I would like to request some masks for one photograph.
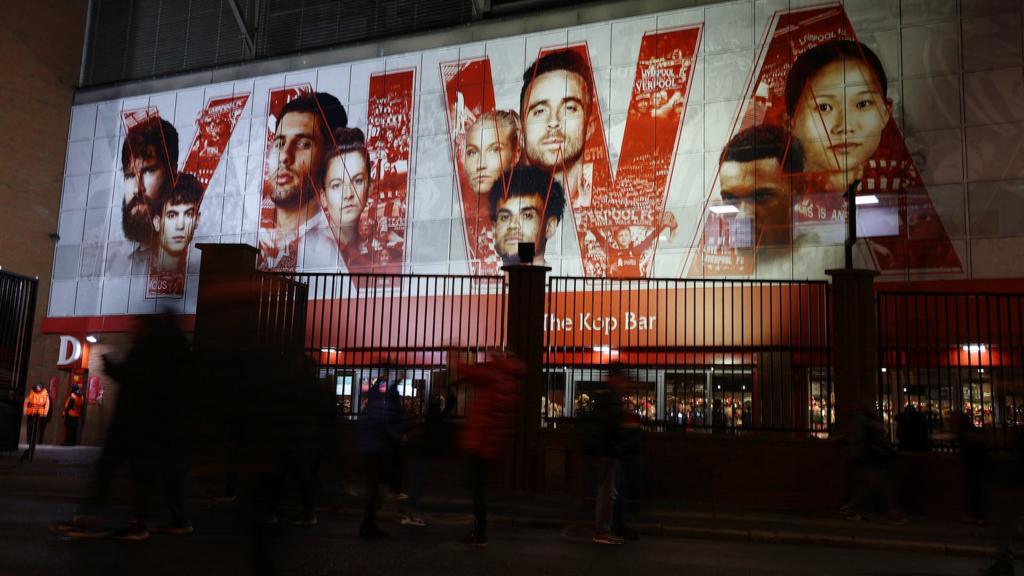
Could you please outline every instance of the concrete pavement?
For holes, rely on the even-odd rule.
[[[170,566],[183,557],[173,550],[188,542],[188,555],[206,559],[201,572],[240,569],[243,574],[280,559],[289,573],[304,573],[302,555],[315,550],[337,550],[309,566],[311,573],[336,569],[371,569],[376,561],[388,567],[392,559],[365,560],[354,538],[361,507],[359,493],[346,487],[325,491],[318,527],[304,528],[288,526],[253,530],[240,503],[224,504],[212,500],[213,483],[195,479],[191,496],[198,533],[184,540],[161,536],[146,544],[156,555],[120,557],[124,542],[72,543],[45,530],[48,522],[69,516],[80,494],[86,491],[97,449],[43,447],[31,464],[18,464],[15,456],[0,457],[0,530],[5,536],[0,553],[44,559],[51,569],[111,556],[112,561],[128,560],[145,565],[167,552],[163,565]],[[776,568],[793,565],[781,561],[790,554],[821,560],[866,554],[878,564],[807,564],[792,573],[896,573],[885,567],[919,557],[930,566],[971,570],[967,571],[922,571],[917,574],[970,574],[994,554],[997,541],[991,527],[913,517],[905,524],[847,520],[838,514],[800,514],[789,512],[709,509],[669,502],[645,502],[633,516],[631,524],[644,538],[625,547],[631,556],[640,551],[639,561],[667,562],[666,568],[705,567],[721,574],[775,574],[741,562],[728,569],[732,549],[774,560]],[[509,560],[521,560],[501,542],[507,539],[537,550],[537,556],[522,560],[543,567],[550,559],[545,554],[586,556],[588,565],[596,547],[590,543],[592,502],[526,494],[504,494],[493,497],[491,513],[493,548],[507,551]],[[380,523],[396,537],[375,550],[393,550],[408,538],[409,555],[421,548],[428,558],[432,552],[465,555],[457,540],[470,527],[469,500],[463,491],[428,487],[423,506],[431,526],[422,530],[399,526],[394,503],[385,503]],[[723,564],[702,564],[691,558],[685,561],[661,549],[723,553]],[[120,522],[127,516],[128,485],[118,486]],[[574,566],[560,561],[550,563],[566,571],[550,573],[579,573]],[[12,573],[0,569],[0,575],[35,573],[31,563]],[[504,557],[504,552],[490,552],[492,558]],[[861,565],[861,572],[835,571],[851,569]],[[884,572],[864,572],[872,566]],[[284,507],[282,517],[287,518],[290,508]],[[814,572],[824,566],[833,572]]]

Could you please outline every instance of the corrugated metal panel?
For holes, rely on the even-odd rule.
[[[187,49],[187,42],[189,27],[191,0],[162,0],[158,17],[156,43],[157,47],[154,56],[151,74],[157,75],[177,72],[183,68]]]
[[[222,3],[201,0],[197,1],[193,0],[190,4],[189,18],[186,26],[187,30],[186,39],[184,43],[185,54],[182,65],[185,70],[202,68],[216,65],[218,61],[218,43],[210,41],[219,36],[222,26]],[[228,23],[235,31],[235,35],[239,34],[233,18]],[[230,12],[227,17],[232,18]]]
[[[275,57],[329,46],[403,35],[466,23],[473,19],[472,0],[237,0],[247,27],[255,32],[256,54],[251,56],[246,48],[245,37],[231,9],[230,0],[93,0],[93,17],[89,37],[84,77],[86,86],[178,73],[239,62],[246,59]],[[552,0],[549,7],[560,5]]]

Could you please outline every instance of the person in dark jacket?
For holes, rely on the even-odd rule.
[[[628,392],[629,382],[622,365],[615,363],[610,366],[607,381],[597,383],[592,392],[592,413],[582,420],[586,452],[595,459],[595,470],[599,481],[596,495],[594,543],[609,545],[622,544],[623,539],[613,532],[614,511],[621,506],[621,498],[618,490],[622,485],[622,466],[623,456],[627,449],[623,432],[624,416],[622,398]]]
[[[359,444],[366,466],[366,499],[362,523],[358,535],[359,539],[372,540],[385,538],[389,535],[378,527],[376,521],[376,514],[379,503],[379,485],[390,478],[394,453],[398,446],[401,430],[401,410],[396,391],[393,395],[389,390],[389,382],[385,371],[371,384],[367,393],[367,401],[359,421]]]

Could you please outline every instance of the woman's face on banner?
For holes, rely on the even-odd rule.
[[[497,179],[505,172],[511,169],[518,159],[518,147],[510,138],[511,130],[499,121],[484,118],[476,121],[467,134],[465,156],[463,162],[465,175],[474,193],[487,194]]]
[[[365,206],[369,185],[368,167],[362,153],[353,150],[331,159],[325,177],[323,197],[324,208],[332,225],[345,227],[356,225]]]
[[[806,170],[812,172],[850,172],[859,169],[877,150],[883,129],[889,120],[890,111],[877,77],[868,64],[858,59],[831,62],[818,71],[810,80],[800,96],[794,113],[792,131],[802,144]]]

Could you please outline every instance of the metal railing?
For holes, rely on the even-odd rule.
[[[303,353],[317,361],[321,381],[335,389],[339,412],[343,414],[358,414],[365,401],[365,393],[372,382],[382,376],[398,383],[406,414],[415,415],[425,409],[425,400],[433,394],[456,400],[456,414],[462,414],[466,403],[465,390],[459,390],[450,377],[452,354],[460,354],[479,361],[489,350],[505,348],[506,318],[506,285],[504,276],[472,276],[397,274],[274,273],[264,275],[265,297],[261,299],[261,312],[272,326],[283,326],[283,333],[300,340]],[[290,296],[299,285],[304,293],[302,321],[287,322]],[[302,326],[300,338],[289,330]]]
[[[609,363],[622,362],[635,385],[627,397],[628,409],[640,417],[648,428],[734,433],[757,430],[825,436],[830,430],[834,419],[830,337],[830,294],[827,282],[655,279],[603,279],[550,277],[545,314],[545,366],[548,373],[542,414],[551,427],[590,410],[588,390],[606,377]]]
[[[891,439],[898,443],[911,425],[913,413],[908,407],[924,415],[932,448],[957,446],[962,432],[972,429],[983,431],[994,445],[1006,446],[1018,441],[1024,425],[1024,294],[994,293],[881,292],[877,295],[879,382],[877,398],[878,408]]]

